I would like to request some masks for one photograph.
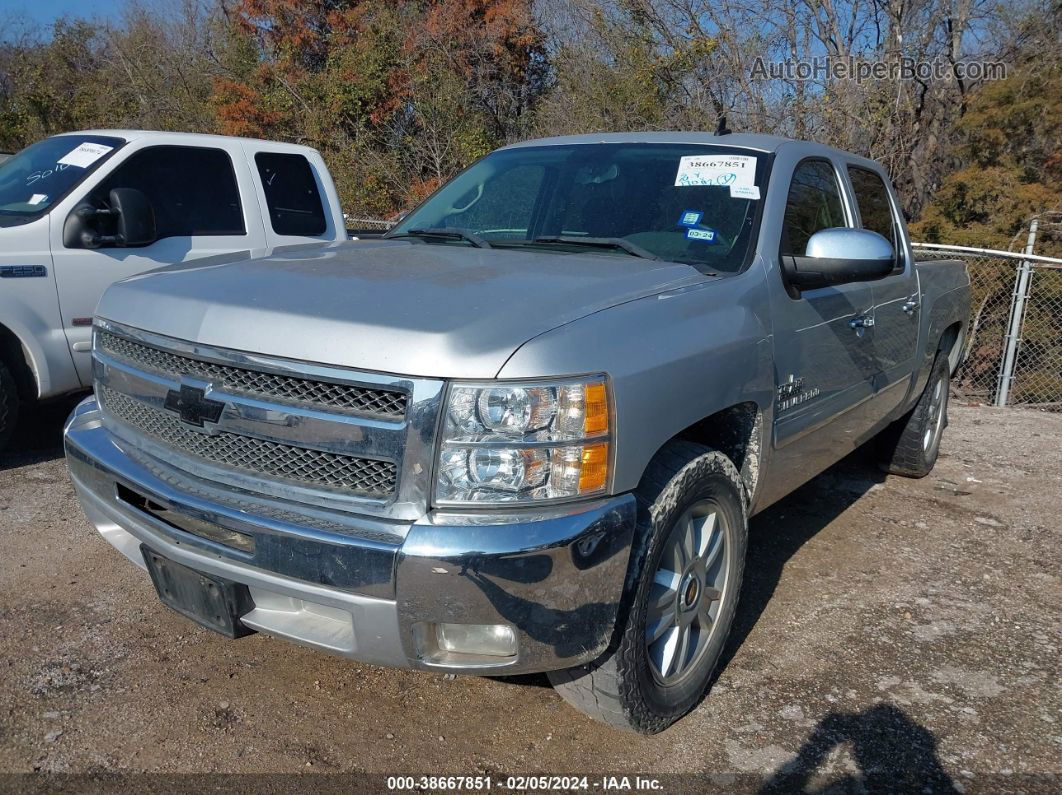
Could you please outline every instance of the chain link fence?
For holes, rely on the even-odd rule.
[[[996,405],[1021,405],[1062,412],[1062,259],[1034,256],[1021,253],[959,247],[914,245],[918,260],[959,259],[966,262],[971,280],[971,322],[965,345],[964,359],[953,381],[953,389],[957,395],[972,402]]]
[[[350,217],[344,213],[344,219],[346,228],[349,235],[353,236],[357,236],[361,233],[378,234],[382,234],[394,226],[396,222],[375,218],[362,218]]]

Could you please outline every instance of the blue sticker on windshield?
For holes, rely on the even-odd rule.
[[[691,228],[686,231],[685,237],[690,240],[694,240],[711,243],[715,242],[716,236],[716,231],[709,229],[695,229]]]
[[[683,212],[677,224],[678,226],[695,227],[700,223],[704,213],[688,210]]]

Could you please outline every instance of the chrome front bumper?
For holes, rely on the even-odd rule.
[[[623,593],[635,520],[635,501],[628,495],[547,511],[476,514],[431,513],[409,524],[272,502],[260,496],[239,494],[178,471],[127,446],[104,428],[94,397],[76,407],[65,428],[65,447],[72,480],[85,512],[103,537],[136,564],[145,569],[140,544],[192,569],[247,585],[255,607],[240,619],[246,626],[354,659],[390,666],[478,673],[522,673],[570,667],[595,659],[608,646]],[[447,653],[431,645],[431,625],[439,623],[504,624],[516,630],[517,654],[511,657]],[[245,552],[188,531],[144,511],[119,496],[123,487],[149,499],[185,526],[213,526],[254,539],[254,550]]]

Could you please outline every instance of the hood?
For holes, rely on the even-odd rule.
[[[278,252],[266,258],[220,263],[208,260],[171,266],[118,282],[105,293],[97,311],[101,317],[164,335],[208,345],[344,367],[420,377],[493,378],[516,349],[535,336],[602,309],[706,278],[690,266],[615,255],[491,249],[382,240],[341,242]]]

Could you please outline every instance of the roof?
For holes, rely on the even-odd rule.
[[[593,133],[543,138],[519,142],[511,146],[515,147],[607,143],[666,143],[720,145],[749,148],[771,153],[792,139],[775,136],[743,133],[720,136],[707,132],[671,131],[645,131],[647,132]]]
[[[122,138],[129,142],[139,140],[162,139],[172,140],[176,138],[190,145],[196,142],[203,143],[217,143],[221,141],[240,141],[256,143],[279,147],[291,147],[295,149],[307,150],[312,148],[304,145],[250,138],[209,134],[129,129],[94,129],[67,132],[58,135],[96,135]]]
[[[688,131],[647,131],[637,132],[608,133],[604,132],[533,139],[513,144],[504,148],[539,146],[608,143],[669,143],[710,145],[746,148],[770,153],[776,151],[784,145],[792,144],[819,147],[826,151],[851,157],[851,154],[816,142],[802,141],[779,136],[749,133],[734,133],[721,136],[710,132]]]

